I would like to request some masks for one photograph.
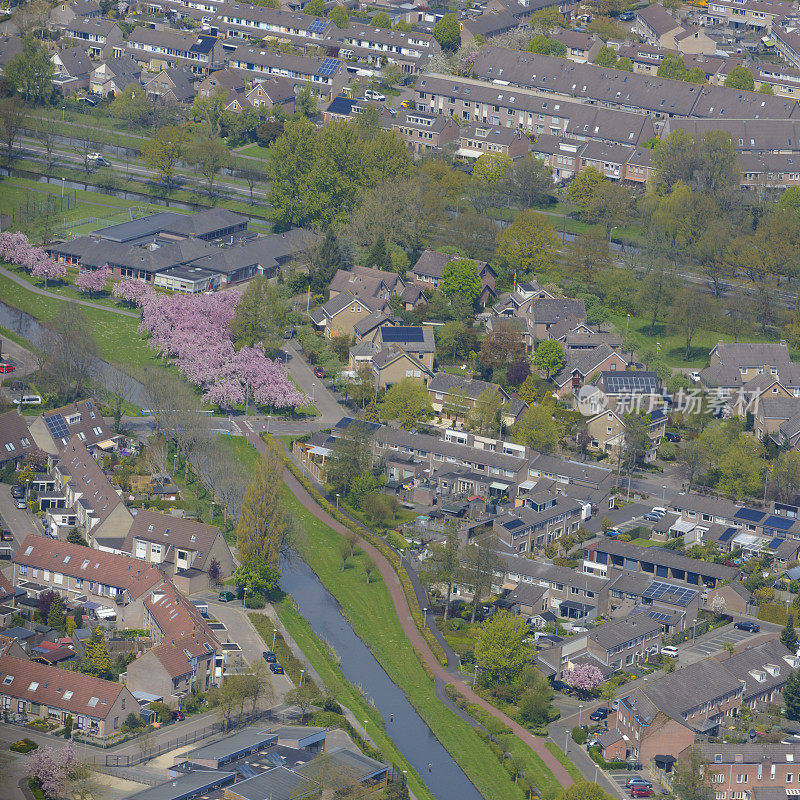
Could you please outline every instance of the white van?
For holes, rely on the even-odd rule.
[[[365,96],[367,100],[385,101],[386,97],[385,95],[376,91],[367,89],[365,92]]]
[[[673,658],[677,658],[679,654],[678,648],[674,646],[663,646],[660,651],[662,655]]]

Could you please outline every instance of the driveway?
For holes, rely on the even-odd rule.
[[[600,511],[589,520],[585,527],[589,532],[598,533],[601,531],[601,526],[603,519],[607,518],[613,522],[616,526],[624,530],[634,527],[641,523],[641,516],[651,510],[652,505],[647,505],[640,503],[628,503],[623,508],[615,509],[605,509]]]
[[[319,378],[315,376],[311,367],[303,357],[295,340],[285,340],[281,349],[288,355],[287,367],[289,374],[299,388],[309,396],[314,398],[314,404],[321,416],[321,421],[328,423],[338,422],[344,414],[343,410],[334,394],[329,390],[330,382],[328,378]]]
[[[0,516],[4,528],[12,531],[15,539],[15,543],[2,543],[14,546],[20,544],[28,533],[44,534],[44,530],[40,520],[28,511],[15,508],[15,502],[10,494],[10,484],[0,484]]]

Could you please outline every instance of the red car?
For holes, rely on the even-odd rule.
[[[320,367],[315,367],[314,370],[314,375],[318,378],[324,378],[325,374],[323,369]]]
[[[15,370],[15,366],[11,364],[7,363],[0,363],[0,373],[10,373]]]
[[[642,785],[640,786],[635,786],[630,789],[630,793],[632,798],[645,798],[652,797],[654,794],[653,788]]]

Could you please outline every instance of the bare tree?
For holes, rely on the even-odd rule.
[[[44,117],[37,120],[34,129],[34,136],[45,151],[46,159],[46,168],[47,172],[51,172],[54,162],[53,154],[59,130],[59,124],[56,119],[49,117]]]
[[[97,364],[97,347],[88,321],[81,308],[73,303],[63,303],[55,319],[49,328],[46,328],[40,343],[48,355],[43,373],[52,383],[57,393],[65,400],[70,400],[81,396],[86,385],[94,374]]]
[[[91,129],[87,128],[78,128],[72,134],[75,150],[81,157],[84,170],[87,175],[91,172],[92,166],[92,160],[89,156],[94,152],[95,146]]]
[[[5,153],[5,165],[10,168],[14,154],[14,149],[23,127],[25,118],[22,103],[16,98],[7,98],[0,101],[0,140],[3,145]]]

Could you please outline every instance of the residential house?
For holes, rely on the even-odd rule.
[[[144,691],[162,695],[169,706],[175,706],[193,691],[206,691],[222,677],[223,649],[209,625],[193,605],[170,582],[166,582],[145,599],[143,627],[149,631],[154,643],[154,647],[129,664],[125,677],[126,686],[133,691]]]
[[[310,319],[317,328],[322,330],[326,338],[331,339],[341,337],[354,337],[356,333],[355,329],[356,323],[375,313],[390,310],[389,304],[385,301],[378,298],[366,298],[362,296],[357,296],[346,290],[340,292],[331,298],[318,308],[311,312]]]
[[[102,10],[100,4],[93,0],[71,0],[71,2],[61,2],[51,10],[49,21],[52,29],[65,28],[77,20],[84,19],[96,19],[102,17]]]
[[[205,76],[219,67],[218,42],[217,37],[206,34],[185,33],[170,29],[157,29],[139,25],[129,35],[126,44],[126,52],[144,69],[157,72],[165,68],[184,67],[194,75]]]
[[[567,50],[565,57],[570,60],[579,63],[593,63],[599,51],[603,45],[603,41],[594,35],[568,29],[560,29],[553,33],[552,38],[564,45]]]
[[[386,389],[406,378],[419,381],[426,385],[435,373],[425,363],[417,359],[414,353],[409,353],[401,345],[391,344],[381,348],[371,359],[373,379],[377,387]],[[380,329],[384,330],[386,325]]]
[[[225,580],[233,573],[235,565],[229,548],[218,528],[192,519],[180,518],[158,512],[141,509],[137,513],[120,548],[134,558],[158,565],[166,572],[178,588],[188,594],[207,588],[209,580],[208,574],[211,563],[216,562],[219,581]]]
[[[286,114],[291,115],[294,111],[296,95],[295,89],[296,84],[287,78],[277,77],[263,81],[257,81],[253,87],[245,93],[245,98],[248,104],[255,108],[262,107],[271,108],[277,106],[282,107]]]
[[[800,659],[776,638],[759,645],[746,647],[720,660],[724,669],[746,684],[741,705],[755,712],[773,702],[782,703],[781,693],[789,675],[800,666]]]
[[[609,408],[592,417],[586,424],[586,430],[589,436],[589,449],[606,453],[618,457],[624,451],[627,426],[624,414],[632,412],[626,412],[620,408]],[[642,458],[647,462],[653,461],[656,457],[658,445],[663,437],[666,429],[667,416],[660,410],[656,409],[649,413],[645,412],[648,436],[650,444],[647,451]]]
[[[81,597],[94,604],[95,610],[106,609],[109,616],[117,616],[117,621],[126,627],[142,627],[143,599],[148,593],[163,582],[164,578],[155,566],[137,562],[126,556],[105,552],[29,533],[13,556],[14,585],[34,594],[50,589],[60,592],[69,603]]]
[[[729,613],[755,616],[757,612],[757,603],[753,595],[741,583],[735,582],[728,584],[722,584],[709,591],[706,600],[707,607],[711,608],[718,596],[724,604],[724,609]]]
[[[503,10],[491,11],[466,18],[459,21],[461,32],[461,43],[465,44],[480,36],[486,40],[518,28],[520,24],[519,20],[510,12],[504,9]]]
[[[457,255],[439,253],[427,248],[421,255],[411,270],[414,282],[418,284],[422,289],[437,289],[441,283],[445,265],[449,262],[461,258]],[[481,280],[481,292],[478,300],[484,307],[490,299],[495,297],[495,282],[496,274],[488,263],[480,261],[476,261],[478,275]]]
[[[649,411],[664,404],[660,389],[660,383],[655,372],[647,371],[605,371],[600,374],[596,385],[602,392],[610,409],[617,409],[622,413],[633,411]]]
[[[115,449],[121,437],[113,433],[101,415],[99,404],[92,397],[44,413],[34,419],[30,426],[30,431],[37,446],[46,453],[56,455],[66,446],[70,438],[74,436],[91,452],[98,450],[108,451]]]
[[[456,425],[463,424],[469,412],[480,395],[487,391],[497,390],[504,404],[501,413],[504,425],[509,426],[515,424],[529,405],[518,398],[512,398],[500,385],[438,371],[428,385],[428,394],[435,412],[444,420],[450,420]]]
[[[776,51],[791,67],[800,68],[800,32],[798,28],[798,18],[793,15],[773,21],[771,35],[776,47]]]
[[[551,329],[558,326],[560,335],[562,325],[567,324],[569,330],[586,320],[585,304],[583,300],[567,298],[543,298],[532,300],[527,310],[528,330],[526,336],[526,341],[532,350],[537,343],[551,338],[550,333]]]
[[[701,742],[696,745],[702,758],[708,765],[707,769],[711,776],[711,783],[716,800],[731,800],[751,798],[755,800],[767,799],[776,800],[774,792],[781,791],[784,797],[794,796],[794,790],[800,776],[800,744],[768,744],[755,741],[736,744],[721,742]],[[683,756],[684,752],[676,755]]]
[[[36,445],[33,434],[29,430],[24,418],[16,411],[11,411],[0,415],[0,464],[10,461],[15,461],[37,451]]]
[[[405,287],[405,283],[397,273],[355,265],[349,270],[338,269],[330,282],[328,288],[330,297],[334,297],[342,291],[346,291],[357,297],[376,298],[387,301],[395,294],[401,294]]]
[[[677,50],[641,43],[629,45],[625,44],[614,48],[619,58],[627,57],[631,60],[634,72],[656,76],[659,66],[667,54],[674,54]],[[688,53],[684,51],[680,54],[688,70],[698,67],[704,71],[708,81],[721,86],[724,81],[715,80],[720,72],[729,65],[736,66],[742,62],[738,59],[727,59],[723,57],[706,54],[700,54]]]
[[[422,153],[433,150],[438,150],[450,143],[457,143],[460,135],[459,125],[451,118],[446,118],[423,111],[401,108],[394,114],[385,107],[379,109],[381,126],[385,129],[395,131],[416,153]]]
[[[87,53],[81,47],[70,47],[54,53],[51,59],[54,66],[53,84],[60,93],[65,96],[89,87],[91,73],[93,69],[93,65]]]
[[[80,528],[86,540],[98,548],[113,547],[121,543],[130,528],[132,515],[123,502],[119,492],[109,481],[100,466],[77,436],[73,435],[63,449],[57,462],[53,464],[54,490],[40,496],[40,505],[47,517],[47,530],[53,536],[65,538],[69,530],[74,527]]]
[[[645,614],[634,614],[624,618],[598,625],[589,631],[586,637],[586,651],[609,670],[614,671],[640,664],[659,651],[663,632],[661,623]]]
[[[120,95],[129,85],[134,84],[138,85],[141,77],[141,68],[128,56],[123,55],[113,58],[107,58],[92,69],[89,79],[89,88],[92,93],[104,97]]]
[[[522,131],[500,126],[476,125],[466,125],[459,130],[459,148],[455,154],[459,156],[476,159],[485,153],[500,154],[505,155],[515,160],[525,156],[530,150],[530,140]],[[442,119],[440,116],[434,119]]]
[[[734,29],[748,28],[763,34],[771,34],[775,23],[792,14],[795,9],[793,4],[787,0],[709,0],[708,7],[703,11],[702,18],[705,25],[724,25]]]
[[[637,10],[635,29],[645,40],[648,44],[682,53],[714,55],[717,49],[716,42],[711,38],[700,28],[694,26],[681,24],[659,3],[654,3],[644,8]]]
[[[91,58],[115,58],[121,55],[125,47],[123,32],[117,23],[112,20],[95,17],[88,18],[76,18],[65,26],[64,33],[66,37],[75,41],[76,45],[84,49]]]
[[[628,360],[620,353],[614,350],[607,344],[603,344],[587,353],[578,352],[570,356],[562,369],[552,377],[556,393],[560,397],[564,397],[575,391],[588,382],[593,375],[609,371],[624,371],[628,365]]]
[[[760,383],[753,385],[753,392],[748,391],[748,383],[757,378],[763,381],[763,376],[770,376],[778,381],[785,391],[772,393],[776,395],[790,394],[800,398],[800,366],[795,364],[791,360],[786,342],[775,344],[747,343],[727,343],[719,342],[711,351],[709,357],[709,366],[700,371],[700,381],[705,388],[716,390],[724,396],[736,395],[748,404],[752,394],[760,396],[764,391],[771,389],[773,384],[767,386]]]
[[[626,737],[627,755],[647,764],[656,754],[667,754],[676,756],[694,743],[696,734],[715,735],[723,718],[733,716],[741,706],[743,694],[743,683],[725,670],[717,659],[707,658],[638,687],[630,694],[620,697],[615,722],[616,730]]]
[[[34,718],[53,720],[62,725],[70,716],[75,730],[101,737],[108,737],[119,730],[129,713],[138,714],[138,704],[129,690],[122,684],[8,655],[0,655],[0,704],[7,713],[22,713]]]
[[[194,83],[197,77],[184,68],[169,67],[160,70],[154,75],[146,77],[142,82],[143,87],[151,100],[158,99],[163,102],[178,104],[190,104],[196,95]]]

